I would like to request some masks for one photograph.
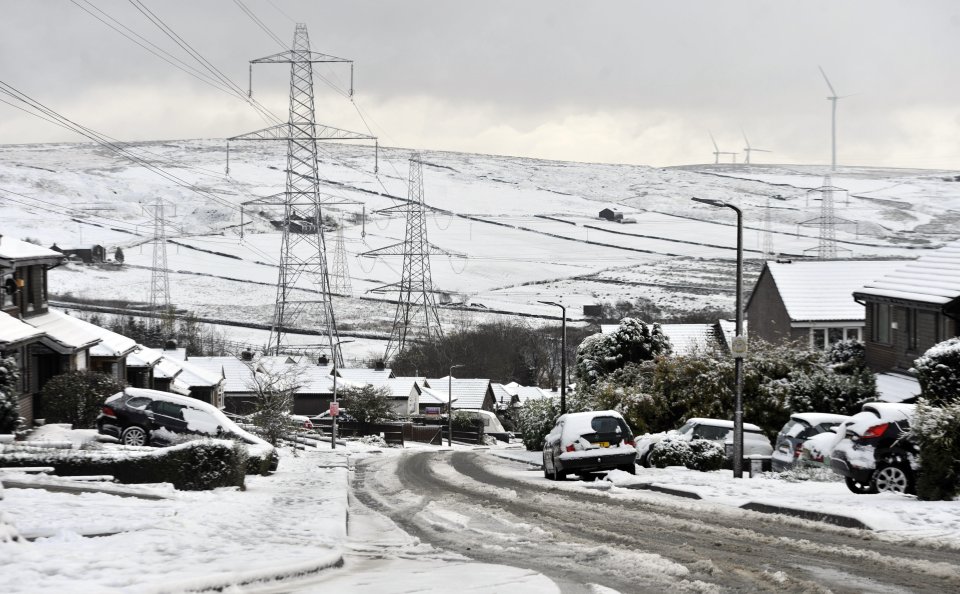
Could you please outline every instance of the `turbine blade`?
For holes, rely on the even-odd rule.
[[[712,132],[708,131],[708,133],[715,148],[715,150],[719,152],[719,148],[712,134]]]
[[[819,69],[829,88],[834,97],[838,96],[835,90],[829,80],[823,69],[818,64],[818,69]]]

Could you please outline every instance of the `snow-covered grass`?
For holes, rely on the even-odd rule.
[[[699,472],[680,467],[653,469],[638,467],[636,476],[616,469],[594,483],[575,480],[550,482],[539,472],[531,472],[530,467],[541,463],[541,452],[515,451],[496,452],[496,456],[525,462],[529,465],[525,469],[508,463],[490,464],[490,468],[500,474],[525,481],[546,484],[561,490],[602,489],[614,497],[677,498],[650,491],[636,489],[638,485],[648,485],[686,492],[700,497],[700,501],[683,500],[685,506],[698,505],[737,508],[751,502],[806,511],[819,514],[829,514],[857,519],[875,532],[900,539],[934,541],[960,549],[960,501],[934,502],[922,501],[913,496],[888,493],[869,495],[854,495],[837,476],[824,473],[763,473],[752,478],[734,479],[731,471]]]

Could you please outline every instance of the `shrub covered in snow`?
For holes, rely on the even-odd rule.
[[[120,483],[172,483],[175,488],[183,490],[206,490],[228,486],[243,487],[248,463],[248,454],[246,445],[224,440],[201,440],[166,448],[153,448],[94,450],[66,450],[9,446],[0,453],[0,466],[18,467],[27,466],[51,466],[59,476],[111,475]]]
[[[0,434],[6,434],[13,433],[18,427],[20,423],[18,408],[18,392],[17,387],[19,380],[19,371],[15,359],[11,357],[0,357]]]
[[[559,414],[557,403],[552,398],[528,399],[520,409],[517,415],[517,427],[522,433],[522,440],[527,450],[535,451],[543,448],[545,437],[553,427]]]
[[[919,358],[915,361],[914,365],[924,398],[931,404],[937,406],[943,405],[960,400],[960,337],[954,337],[931,347]]]
[[[103,373],[88,371],[71,371],[51,378],[44,386],[42,392],[43,414],[48,422],[73,424],[74,428],[94,428],[102,405],[107,397],[123,390],[125,385],[114,377]]]
[[[867,369],[861,369],[847,373],[838,373],[828,368],[826,369],[813,369],[807,372],[790,372],[786,386],[788,408],[795,412],[803,412],[812,411],[852,416],[861,410],[862,403],[876,400],[876,382],[875,375]]]
[[[849,339],[833,343],[824,355],[827,362],[839,373],[851,373],[866,368],[866,352],[864,343],[854,339]]]
[[[385,387],[377,387],[367,384],[360,387],[348,387],[343,389],[339,396],[342,406],[360,423],[373,423],[394,420],[396,416],[389,390]]]
[[[384,438],[379,435],[368,435],[359,439],[360,443],[371,446],[377,447],[381,447],[385,448],[389,446],[388,445]]]
[[[909,434],[919,447],[919,468],[916,487],[918,498],[926,500],[950,500],[960,494],[960,398],[941,407],[935,406],[925,399],[921,399],[918,403]]]
[[[668,466],[685,466],[690,469],[704,472],[718,470],[722,468],[724,461],[724,455],[723,446],[713,441],[697,439],[691,441],[680,439],[666,438],[654,444],[650,451],[649,460],[652,465],[658,468],[664,468]]]
[[[577,351],[575,374],[578,384],[589,386],[596,384],[606,375],[631,363],[655,359],[659,355],[669,354],[672,350],[669,340],[663,333],[658,323],[650,324],[631,318],[624,318],[615,332],[608,334],[597,334],[587,337],[580,345]]]

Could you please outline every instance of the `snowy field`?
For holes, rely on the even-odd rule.
[[[816,255],[821,193],[825,171],[815,167],[785,166],[709,165],[662,169],[639,166],[588,164],[455,153],[425,152],[423,171],[429,241],[454,255],[432,257],[432,281],[455,302],[478,304],[473,313],[448,312],[443,319],[451,325],[464,318],[486,319],[482,307],[528,315],[555,316],[555,309],[535,302],[563,298],[572,313],[595,301],[646,298],[672,312],[712,307],[732,309],[731,264],[735,256],[735,218],[732,212],[691,201],[693,197],[727,200],[743,208],[749,286],[769,228],[774,252],[794,257]],[[148,302],[150,282],[147,267],[152,265],[153,202],[163,198],[168,237],[182,245],[167,245],[173,302],[202,316],[269,321],[274,303],[280,235],[267,220],[279,217],[276,207],[244,207],[240,205],[283,188],[284,147],[256,143],[231,145],[231,173],[224,175],[225,145],[219,140],[134,144],[139,155],[164,167],[184,183],[179,186],[90,144],[0,145],[0,212],[4,213],[0,233],[68,248],[101,243],[111,253],[121,246],[128,266],[123,270],[68,265],[50,272],[54,294]],[[403,217],[374,214],[407,196],[408,151],[382,149],[379,175],[373,175],[372,149],[323,145],[320,165],[328,204],[325,213],[341,221],[354,298],[337,303],[338,322],[371,331],[388,332],[393,309],[374,300],[395,297],[369,291],[399,281],[401,257],[361,257],[362,253],[403,240]],[[833,175],[831,184],[849,191],[834,193],[840,257],[908,258],[960,236],[960,185],[951,172],[844,167]],[[599,220],[596,214],[604,207],[616,208],[637,223],[620,224]],[[303,279],[304,296],[316,287]]]

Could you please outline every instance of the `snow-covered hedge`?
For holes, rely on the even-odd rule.
[[[587,337],[578,347],[575,370],[578,384],[594,385],[606,375],[631,363],[655,359],[659,355],[669,354],[671,350],[669,339],[663,333],[659,324],[650,324],[631,318],[624,318],[615,332],[608,334],[597,334]]]
[[[108,374],[84,370],[85,371],[71,371],[54,377],[45,383],[41,393],[47,422],[62,423],[70,423],[76,428],[92,428],[96,426],[96,419],[106,398],[124,389],[124,384]]]
[[[17,386],[19,379],[19,371],[14,358],[10,357],[0,357],[0,434],[9,434],[14,432],[20,423],[18,408]]]
[[[960,400],[960,337],[955,337],[933,346],[914,362],[914,368],[924,397],[932,404],[937,406]]]
[[[119,483],[172,483],[175,488],[183,490],[206,490],[228,486],[243,487],[249,458],[246,445],[226,440],[200,440],[166,448],[155,448],[87,450],[64,450],[11,446],[6,446],[0,453],[0,466],[16,467],[29,466],[51,466],[59,476],[112,475]],[[258,460],[253,464],[259,470],[264,461]]]
[[[649,458],[651,465],[658,468],[664,468],[668,466],[685,466],[691,470],[706,471],[720,470],[724,461],[724,454],[723,447],[718,443],[708,440],[697,439],[692,441],[668,438],[655,443],[651,448]]]
[[[535,451],[543,448],[545,437],[553,427],[560,412],[553,398],[528,399],[520,409],[517,415],[517,427],[522,433],[522,440],[527,450]]]
[[[941,407],[933,406],[925,399],[921,399],[918,403],[912,422],[910,433],[912,438],[919,446],[919,469],[916,488],[918,497],[925,500],[950,500],[960,495],[960,399]]]

